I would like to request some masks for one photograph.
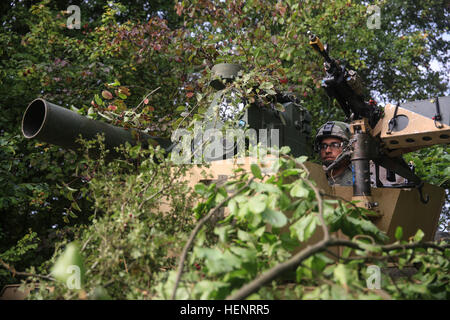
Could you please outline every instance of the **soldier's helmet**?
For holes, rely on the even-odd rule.
[[[314,143],[314,148],[315,152],[319,152],[319,145],[324,138],[331,137],[335,137],[343,140],[343,142],[347,144],[351,136],[350,128],[348,124],[344,122],[338,121],[329,121],[321,126],[318,131],[315,138]]]

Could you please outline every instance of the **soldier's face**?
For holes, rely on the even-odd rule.
[[[336,148],[331,145],[334,143],[338,143],[339,145],[342,141],[341,139],[333,137],[327,137],[329,138],[324,138],[321,143],[322,146],[328,145],[326,147],[322,147],[320,151],[320,155],[322,162],[325,166],[329,166],[339,155],[342,151],[342,146]]]

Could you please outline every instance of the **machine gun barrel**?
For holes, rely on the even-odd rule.
[[[99,121],[93,120],[67,109],[49,102],[43,99],[39,98],[31,102],[24,113],[22,120],[22,132],[24,136],[29,139],[35,138],[35,139],[62,147],[67,149],[78,150],[81,146],[77,141],[79,135],[88,140],[96,138],[97,134],[104,134],[105,139],[104,142],[106,148],[114,155],[114,148],[123,145],[127,142],[134,146],[138,141],[142,141],[144,145],[150,142],[154,147],[158,144],[167,151],[169,151],[171,144],[169,139],[154,137],[140,131],[133,129],[128,130]]]
[[[328,53],[327,46],[323,44],[319,38],[315,35],[308,31],[309,40],[310,40],[309,44],[320,54],[322,55],[326,62],[325,64],[327,72],[331,72],[334,73],[338,72],[338,66],[335,60],[330,57]]]
[[[364,99],[364,89],[361,80],[356,71],[352,69],[345,61],[341,61],[331,58],[328,53],[328,47],[322,43],[318,37],[310,32],[308,32],[310,42],[309,43],[314,49],[320,53],[325,60],[324,66],[327,74],[322,81],[322,86],[330,98],[337,100],[349,120],[355,120],[367,118],[370,125],[373,129],[383,114],[380,107],[367,103]]]

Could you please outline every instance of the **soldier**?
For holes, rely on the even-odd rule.
[[[349,125],[343,122],[335,121],[330,121],[321,126],[315,138],[314,147],[315,151],[319,153],[322,163],[326,167],[333,163],[336,158],[340,155],[343,149],[347,144],[351,136]],[[327,176],[330,185],[353,186],[353,178],[350,160],[345,160],[337,167],[333,168]]]

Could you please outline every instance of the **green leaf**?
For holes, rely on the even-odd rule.
[[[264,82],[262,83],[261,83],[259,87],[262,90],[266,90],[271,89],[275,86],[272,83],[268,82]]]
[[[291,204],[291,199],[284,193],[282,193],[279,198],[279,209],[282,211],[288,210],[288,209]]]
[[[403,235],[403,231],[401,226],[398,226],[396,229],[395,234],[395,238],[400,241],[402,239]]]
[[[249,186],[257,192],[261,192],[259,193],[265,192],[271,194],[281,194],[282,191],[281,191],[279,187],[273,184],[267,183],[260,183],[254,182]]]
[[[293,219],[298,219],[306,213],[309,209],[311,204],[307,201],[303,200],[297,200],[296,202],[296,206],[294,206],[295,210],[292,216]]]
[[[261,171],[260,167],[256,164],[251,164],[251,171],[256,178],[262,179],[263,177],[261,173]]]
[[[348,247],[345,247],[343,251],[342,256],[344,258],[348,258],[353,249]]]
[[[214,230],[214,234],[218,235],[219,237],[219,242],[224,243],[227,241],[228,236],[228,232],[231,227],[230,225],[225,225],[227,226],[216,227]]]
[[[195,213],[195,218],[198,219],[200,218],[202,214],[204,209],[205,209],[205,204],[201,202],[199,202],[193,209],[194,215]]]
[[[194,186],[194,188],[195,192],[200,195],[204,195],[206,194],[208,189],[207,188],[203,183],[199,183]]]
[[[112,300],[111,296],[108,293],[106,289],[100,286],[96,286],[92,294],[92,298],[90,295],[90,299],[97,300]]]
[[[239,218],[244,219],[246,218],[250,211],[248,207],[248,203],[244,203],[239,206],[238,215]]]
[[[133,249],[132,249],[131,253],[131,257],[134,257],[132,258],[137,259],[141,257],[142,256],[142,252],[139,249],[135,248]]]
[[[250,221],[250,226],[254,227],[258,227],[262,221],[262,215],[260,214],[253,214]]]
[[[78,211],[82,211],[81,210],[78,204],[76,204],[78,203],[74,201],[71,203],[71,207]]]
[[[314,214],[309,214],[301,218],[290,227],[291,233],[292,234],[296,236],[300,242],[303,242],[308,240],[315,231],[317,223],[317,216]]]
[[[287,222],[287,218],[286,217],[282,212],[273,210],[269,208],[266,208],[262,214],[263,221],[270,224],[275,227],[280,228],[284,226]]]
[[[382,252],[382,249],[378,246],[374,245],[364,242],[360,241],[356,241],[360,247],[367,251],[374,252]]]
[[[77,218],[78,216],[71,210],[68,211],[69,216],[73,218]]]
[[[92,108],[91,106],[88,110],[87,115],[93,117],[91,116],[95,114],[95,112],[93,106]]]
[[[238,209],[237,206],[236,201],[233,199],[231,199],[228,203],[228,209],[229,209],[231,214],[234,215],[236,214]]]
[[[301,169],[295,168],[291,168],[293,169],[287,169],[282,172],[282,175],[285,177],[294,175],[298,175],[304,171]]]
[[[321,253],[319,253],[312,256],[314,257],[311,267],[318,272],[322,272],[327,265],[330,264],[334,263],[335,261],[329,258],[325,255]]]
[[[198,299],[203,300],[208,300],[214,299],[217,292],[224,288],[228,286],[228,284],[223,282],[202,280],[202,281],[196,283],[194,289],[194,293],[193,291],[194,296],[198,296]],[[187,295],[191,297],[193,296],[191,295]],[[179,298],[177,297],[177,299],[181,299]]]
[[[259,194],[249,199],[249,209],[252,213],[259,214],[263,212],[266,208],[267,205],[266,204],[267,196],[264,194]]]
[[[308,272],[306,272],[307,275],[308,273],[311,277],[315,274],[320,274],[324,270],[327,265],[333,263],[334,261],[326,257],[325,255],[319,253],[312,256],[305,260],[303,264],[307,267]],[[302,273],[305,273],[306,269],[305,271],[304,269]]]
[[[173,130],[174,129],[177,129],[179,125],[183,120],[183,118],[178,118],[180,119],[175,120],[172,125]]]
[[[280,148],[280,153],[283,154],[289,154],[291,152],[291,148],[288,146],[284,146]]]
[[[347,287],[348,281],[348,274],[345,265],[341,264],[338,264],[334,269],[333,274],[338,283],[340,283],[342,286]]]
[[[215,203],[217,204],[222,203],[222,201],[226,198],[223,194],[223,193],[218,192],[215,197]]]
[[[293,197],[305,198],[308,196],[309,192],[309,191],[301,180],[297,180],[297,181],[294,185],[290,191],[290,195]]]
[[[179,106],[174,110],[177,112],[184,112],[186,109],[186,107],[184,106]]]
[[[246,261],[254,261],[256,258],[257,253],[256,250],[252,249],[244,248],[242,247],[232,246],[229,248],[231,252],[242,258]]]
[[[98,94],[95,94],[94,97],[95,103],[100,106],[103,106],[103,102],[101,98],[100,98]]]
[[[274,161],[273,162],[271,166],[271,172],[276,173],[278,172],[281,167],[282,167],[283,163],[280,159],[278,159]]]
[[[199,258],[205,258],[205,264],[208,269],[210,273],[215,274],[227,272],[240,268],[241,264],[241,260],[234,254],[227,250],[223,252],[216,248],[213,249],[209,248],[196,248],[196,253]]]
[[[306,156],[301,156],[295,159],[295,161],[299,163],[303,163],[309,158]]]
[[[417,229],[419,230],[417,231],[414,237],[414,241],[417,242],[421,241],[423,238],[425,234],[424,233],[421,229]]]
[[[239,239],[245,242],[252,241],[252,237],[249,233],[244,231],[240,229],[239,228],[237,233],[238,239]]]
[[[66,192],[68,193],[64,193],[64,196],[71,201],[74,201],[73,194],[73,192]]]
[[[359,219],[348,216],[346,216],[344,220],[344,222],[350,224],[345,227],[348,229],[352,229],[353,232],[359,228],[361,228],[362,233],[367,234],[365,233],[369,233],[375,236],[380,240],[383,241],[387,241],[389,238],[382,232],[371,222],[367,220],[363,219]],[[356,234],[358,233],[352,233],[354,234],[352,235]]]
[[[255,236],[259,237],[258,238],[262,236],[264,233],[266,228],[267,227],[263,226],[259,228],[253,232]]]
[[[120,83],[116,78],[114,83],[109,83],[108,86],[112,86],[115,87],[120,86]]]

